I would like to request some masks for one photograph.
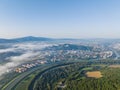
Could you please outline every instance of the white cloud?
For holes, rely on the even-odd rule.
[[[12,68],[18,65],[19,64],[17,64],[14,62],[9,62],[3,65],[0,65],[0,76],[1,76],[6,73],[12,70]]]
[[[11,48],[4,49],[0,49],[0,53],[16,52],[18,52],[18,51],[22,53],[22,54],[18,56],[14,56],[6,57],[7,58],[5,59],[10,61],[6,63],[7,64],[1,65],[0,66],[0,76],[1,76],[7,72],[10,71],[15,67],[23,63],[34,60],[36,57],[40,57],[41,56],[40,51],[40,50],[44,48],[52,45],[53,44],[39,43],[18,43],[20,44],[15,44],[10,47]]]
[[[36,52],[26,52],[26,53],[19,56],[13,56],[8,58],[13,62],[22,62],[20,63],[32,60],[33,58],[38,56],[40,54],[38,52],[34,53]]]
[[[0,49],[0,53],[3,53],[15,51],[15,48],[10,48],[6,49]]]

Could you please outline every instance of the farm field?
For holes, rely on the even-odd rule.
[[[112,65],[108,66],[111,68],[120,68],[120,65]]]
[[[34,86],[34,90],[43,90],[44,87],[44,90],[72,90],[88,90],[89,87],[89,90],[119,90],[120,88],[120,68],[114,68],[108,67],[111,65],[107,65],[103,67],[103,65],[96,65],[98,66],[93,65],[83,64],[81,66],[81,63],[78,63],[65,67],[58,68],[54,70],[51,70],[46,73],[37,80],[35,85]],[[87,77],[86,75],[87,73]],[[49,78],[48,76],[49,74]],[[54,80],[53,78],[54,76]]]
[[[49,90],[72,90],[87,90],[89,87],[89,90],[96,90],[97,87],[97,90],[119,90],[120,88],[120,68],[118,68],[119,64],[117,60],[117,62],[109,61],[108,60],[106,64],[106,61],[101,62],[101,61],[96,62],[84,61],[86,62],[80,61],[76,61],[74,62],[65,62],[53,65],[54,66],[48,66],[42,69],[39,69],[32,73],[28,75],[23,79],[19,81],[19,83],[14,86],[13,90]],[[110,67],[112,66],[118,67],[116,68]]]
[[[99,78],[103,77],[102,76],[100,71],[91,71],[93,72],[88,72],[86,73],[87,77]]]

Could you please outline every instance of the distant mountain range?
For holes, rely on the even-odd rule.
[[[1,38],[0,41],[0,43],[11,43],[24,42],[37,41],[75,41],[88,42],[113,42],[120,41],[120,39],[110,39],[98,38],[94,39],[96,38],[90,39],[76,39],[68,38],[64,38],[60,39],[62,38],[57,39],[53,38],[55,39],[52,38],[40,37],[27,36],[27,37],[16,38],[12,39],[5,39]]]
[[[55,40],[50,38],[39,37],[27,36],[29,37],[24,37],[12,39],[0,39],[0,43],[12,43],[19,42],[23,42],[36,41],[50,41]]]
[[[0,43],[11,43],[24,42],[37,41],[72,41],[81,40],[83,39],[79,39],[65,38],[52,38],[40,37],[29,36],[25,37],[17,38],[12,39],[8,39],[0,38]]]

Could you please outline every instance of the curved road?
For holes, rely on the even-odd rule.
[[[34,78],[29,86],[29,90],[33,90],[34,84],[34,83],[38,77],[39,76],[40,76],[47,71],[61,66],[71,64],[74,62],[70,63],[71,62],[68,63],[57,63],[51,64],[47,64],[37,67],[34,68],[29,71],[23,73],[17,77],[12,81],[10,83],[9,82],[7,86],[2,88],[2,90],[11,90],[22,80],[27,76],[35,71],[39,69],[42,69],[48,66],[51,66],[46,69],[42,71]]]
[[[23,79],[30,74],[39,69],[41,69],[49,65],[50,64],[44,64],[46,65],[42,65],[37,67],[32,68],[32,69],[25,72],[16,77],[14,80],[9,83],[7,84],[9,85],[7,85],[1,89],[4,90],[12,90],[13,87],[17,84]]]
[[[55,69],[59,67],[69,65],[74,63],[67,63],[65,64],[61,64],[53,66],[42,71],[37,75],[36,76],[32,81],[29,86],[28,89],[29,90],[33,90],[34,86],[34,84],[38,78],[48,71],[51,70]]]

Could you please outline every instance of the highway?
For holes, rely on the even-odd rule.
[[[58,68],[62,66],[67,66],[65,65],[74,64],[72,63],[67,63],[65,64],[59,64],[46,69],[42,71],[37,75],[36,76],[32,81],[29,86],[28,89],[29,90],[33,90],[34,86],[34,84],[36,81],[37,80],[45,73],[49,71],[50,70],[52,70]]]
[[[115,49],[111,48],[111,49],[115,54],[116,55],[115,60],[119,59],[120,57],[120,55]]]
[[[48,66],[48,64],[44,64],[46,65],[42,65],[37,67],[32,68],[32,69],[25,72],[21,74],[10,82],[9,84],[8,82],[8,85],[7,85],[1,89],[4,90],[12,90],[13,87],[17,84],[23,79],[30,74],[39,69],[41,69],[47,66]]]
[[[70,62],[68,63],[64,64],[66,63],[56,63],[50,64],[46,64],[36,67],[32,68],[32,69],[25,72],[19,75],[19,76],[15,78],[4,87],[3,86],[2,90],[13,90],[14,87],[22,80],[27,76],[29,75],[35,71],[39,69],[44,69],[34,78],[29,86],[29,90],[33,90],[34,83],[39,76],[41,76],[41,75],[49,70],[59,67],[64,65],[68,65],[73,63],[74,62]],[[47,67],[47,68],[46,69],[46,67]]]

